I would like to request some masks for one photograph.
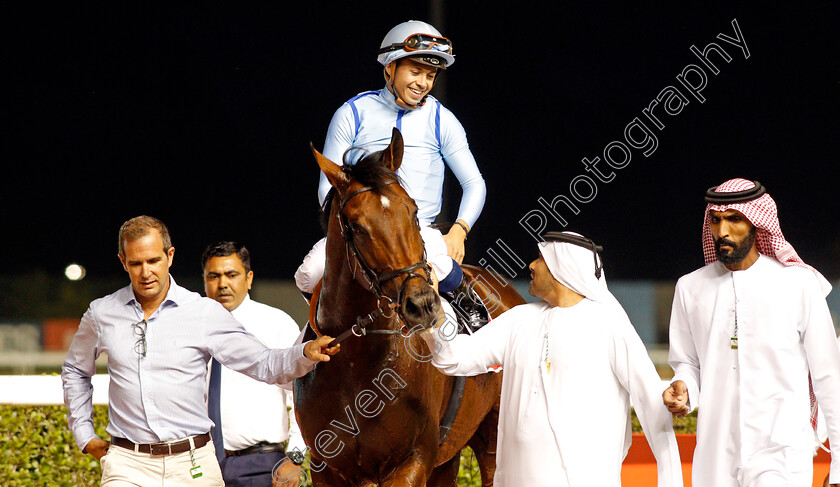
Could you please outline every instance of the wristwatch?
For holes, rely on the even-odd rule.
[[[304,454],[300,451],[296,449],[286,453],[288,458],[295,464],[299,466],[303,463],[305,459]]]

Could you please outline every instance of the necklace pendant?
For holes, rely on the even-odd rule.
[[[550,374],[551,364],[549,361],[546,361],[546,369],[548,374]]]
[[[733,349],[738,349],[738,340],[737,336],[735,336],[730,338],[730,348]]]

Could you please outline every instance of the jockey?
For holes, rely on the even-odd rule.
[[[409,21],[397,25],[388,32],[382,41],[377,59],[383,67],[385,85],[383,89],[361,93],[347,101],[335,112],[328,129],[323,155],[334,162],[353,164],[366,154],[382,150],[389,144],[394,126],[401,131],[405,146],[402,164],[397,173],[405,190],[416,201],[427,260],[433,269],[440,293],[457,296],[466,291],[460,266],[464,256],[464,241],[483,208],[486,192],[485,183],[469,148],[463,127],[454,115],[429,93],[439,75],[455,62],[451,42],[432,26],[422,21]],[[445,235],[430,226],[441,211],[444,175],[447,165],[461,184],[462,194],[457,219]],[[323,275],[325,263],[325,238],[313,247],[295,274],[296,284],[305,296],[310,295]],[[323,205],[331,186],[322,172],[318,192],[319,202]],[[475,314],[474,297],[471,292],[466,292],[462,311],[471,316]]]

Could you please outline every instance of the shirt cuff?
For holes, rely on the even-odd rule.
[[[312,367],[318,363],[318,361],[307,358],[304,353],[304,349],[307,343],[313,340],[311,340],[300,344],[296,346],[299,350],[299,355],[295,357],[303,362],[300,362],[308,367]]]
[[[91,440],[96,439],[102,439],[98,435],[93,432],[93,428],[90,428],[90,431],[79,432],[75,436],[77,445],[79,450],[83,452],[85,448]],[[85,428],[86,431],[89,428]]]
[[[290,435],[288,440],[288,444],[286,449],[287,453],[292,451],[297,450],[305,454],[307,450],[307,446],[303,440],[299,435]]]

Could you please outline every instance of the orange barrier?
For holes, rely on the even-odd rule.
[[[42,346],[44,351],[67,351],[78,328],[80,323],[80,318],[71,318],[67,319],[48,319],[43,321],[42,328]]]
[[[643,434],[633,434],[632,445],[623,463],[621,476],[623,487],[649,487],[657,485],[657,475],[655,458]],[[695,435],[691,434],[677,434],[676,436],[681,458],[684,483],[685,487],[691,487],[691,467],[696,440]],[[814,478],[813,487],[822,487],[825,478],[829,471],[830,461],[830,454],[820,449],[814,460]]]

